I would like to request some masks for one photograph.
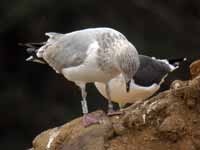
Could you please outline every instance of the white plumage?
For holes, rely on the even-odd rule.
[[[145,99],[149,97],[155,93],[159,88],[159,84],[157,84],[155,83],[149,86],[142,86],[138,85],[133,81],[135,80],[131,80],[130,86],[130,90],[131,91],[127,92],[125,86],[125,82],[121,74],[116,77],[110,80],[108,83],[110,87],[110,96],[112,101],[118,103],[120,107],[121,105],[122,107],[126,104],[129,103],[133,103],[137,101]],[[108,99],[105,89],[105,84],[99,83],[100,82],[95,82],[95,85],[100,93],[106,98]]]

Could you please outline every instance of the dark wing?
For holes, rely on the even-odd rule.
[[[166,74],[170,72],[171,69],[170,69],[169,65],[165,63],[149,57],[147,56],[141,55],[139,56],[140,60],[140,66],[137,72],[133,78],[134,78],[135,83],[141,86],[149,86],[155,83],[157,83],[158,84]]]
[[[26,48],[27,53],[31,56],[27,58],[26,61],[31,61],[41,63],[46,64],[45,60],[41,58],[38,58],[36,55],[38,48],[39,48],[45,44],[47,44],[45,42],[42,42],[38,43],[19,43],[20,46],[25,46]]]

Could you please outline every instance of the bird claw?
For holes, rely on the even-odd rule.
[[[120,115],[124,113],[123,111],[117,111],[111,110],[113,111],[108,111],[107,115],[110,116]]]
[[[100,122],[101,121],[97,118],[91,115],[87,114],[86,113],[83,117],[83,123],[84,127],[87,127],[94,124],[99,124]]]

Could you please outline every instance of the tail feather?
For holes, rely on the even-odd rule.
[[[186,57],[182,57],[182,58],[168,59],[169,63],[174,66],[175,66],[175,67],[180,65],[182,62],[187,61],[187,58]]]
[[[27,47],[32,48],[38,48],[46,44],[46,42],[41,42],[37,43],[32,42],[28,43],[18,43],[18,45]]]
[[[160,84],[160,87],[158,91],[152,95],[152,97],[163,91],[170,89],[170,87],[171,83],[175,80],[189,80],[190,78],[190,71],[189,67],[192,61],[190,60],[185,59],[187,58],[179,58],[177,59],[169,59],[170,64],[174,65],[176,68],[176,69],[164,76]]]
[[[189,80],[190,78],[190,73],[189,66],[191,62],[189,61],[185,58],[182,58],[178,59],[173,59],[169,60],[170,63],[177,67],[178,68],[173,71],[169,73],[168,74],[164,80],[164,81],[161,85],[160,90],[162,91],[168,89],[169,89],[169,88],[171,84],[174,80]]]
[[[164,76],[163,77],[160,83],[159,84],[161,88],[161,89],[165,90],[169,88],[171,83],[172,83],[174,79],[175,80],[179,79],[186,80],[188,77],[189,79],[188,69],[186,69],[186,65],[188,68],[187,58],[177,58],[173,59],[166,59],[166,60],[170,66],[174,67],[174,69],[173,69]],[[182,73],[186,74],[184,76],[179,74],[183,74]]]
[[[36,54],[37,54],[39,48],[45,44],[45,42],[40,42],[42,43],[19,43],[20,46],[24,46],[28,48],[26,49],[27,53],[30,55],[26,60],[26,61],[30,61],[39,63],[46,64],[46,61],[44,59],[40,58],[38,58]]]

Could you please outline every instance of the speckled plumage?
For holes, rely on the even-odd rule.
[[[56,72],[64,74],[64,76],[70,80],[74,80],[83,81],[81,76],[79,80],[77,76],[72,75],[73,73],[77,74],[75,70],[77,69],[80,70],[85,66],[86,70],[81,72],[80,75],[84,76],[84,81],[89,82],[99,81],[100,82],[106,82],[121,72],[123,69],[130,74],[133,75],[136,71],[139,65],[137,57],[138,57],[137,51],[133,45],[119,32],[115,30],[108,28],[96,28],[92,29],[87,29],[73,32],[65,34],[57,34],[55,33],[50,35],[50,39],[47,41],[46,45],[42,46],[38,51],[38,56],[42,57]],[[136,58],[131,60],[128,64],[128,55],[123,57],[124,51],[129,51],[130,57],[132,56]],[[97,46],[91,50],[91,45],[95,43],[95,41]],[[86,76],[90,70],[90,75]],[[95,77],[90,76],[94,73]],[[90,55],[92,58],[93,60],[90,59]],[[57,35],[60,38],[56,38]],[[86,69],[90,67],[92,69]],[[102,75],[105,74],[105,77]],[[65,72],[69,72],[69,74]],[[127,69],[130,68],[130,70]]]
[[[82,109],[84,114],[88,113],[86,98],[87,93],[85,89],[86,83],[91,82],[100,82],[107,85],[109,80],[121,73],[123,74],[126,86],[127,86],[132,77],[136,72],[139,66],[139,59],[137,51],[135,47],[119,32],[113,29],[109,28],[90,28],[65,34],[55,33],[45,33],[50,37],[47,41],[43,46],[36,50],[37,56],[38,58],[43,59],[47,63],[58,73],[62,73],[66,79],[73,81],[80,87],[82,96]],[[109,88],[106,88],[106,92],[109,98]],[[111,103],[109,103],[109,108],[113,109],[112,108]],[[90,120],[94,121],[94,119],[89,119]],[[88,117],[84,118],[88,120]]]

